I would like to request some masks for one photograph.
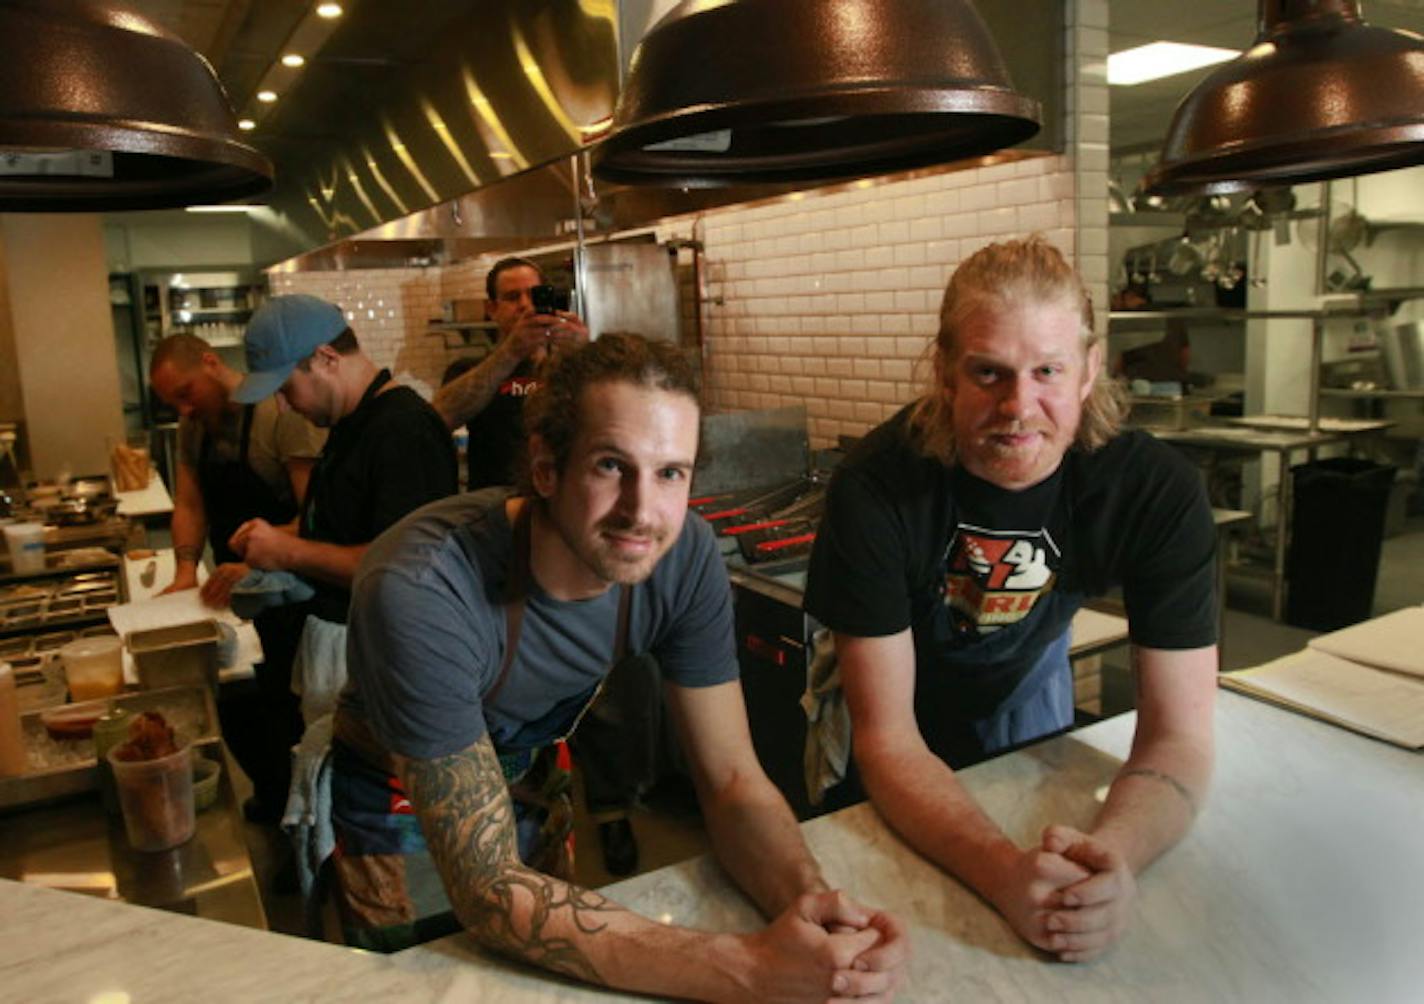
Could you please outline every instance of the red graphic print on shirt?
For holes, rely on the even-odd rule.
[[[1016,623],[1028,615],[1039,597],[1051,589],[1062,554],[1046,530],[1026,531],[996,531],[960,523],[950,544],[943,602],[951,607],[957,621],[985,633]]]

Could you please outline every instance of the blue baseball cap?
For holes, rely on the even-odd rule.
[[[248,373],[231,397],[237,402],[244,404],[256,403],[273,395],[282,387],[298,363],[312,355],[319,347],[332,341],[347,328],[346,318],[338,306],[305,293],[272,297],[254,312],[244,336]]]

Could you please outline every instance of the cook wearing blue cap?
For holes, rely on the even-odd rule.
[[[272,297],[253,314],[245,335],[245,351],[248,373],[233,395],[235,401],[246,404],[264,400],[280,390],[298,364],[347,330],[346,318],[338,307],[322,299],[302,293]]]

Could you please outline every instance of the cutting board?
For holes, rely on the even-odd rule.
[[[1363,665],[1309,648],[1258,667],[1221,675],[1220,684],[1225,687],[1275,703],[1299,712],[1413,750],[1424,750],[1424,679]]]
[[[1315,638],[1307,644],[1313,649],[1355,662],[1424,678],[1424,607],[1410,607]]]

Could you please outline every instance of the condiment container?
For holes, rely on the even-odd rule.
[[[28,760],[22,733],[17,692],[13,670],[9,663],[0,661],[0,777],[19,776],[27,772]]]
[[[112,769],[130,845],[136,851],[162,851],[179,845],[192,838],[195,828],[192,755],[191,746],[186,742],[176,752],[168,756],[147,760],[125,761],[115,756],[124,746],[113,746],[106,755]]]
[[[44,524],[36,522],[6,524],[3,529],[11,560],[13,574],[30,574],[43,571],[45,567],[45,559]]]
[[[79,639],[60,648],[72,701],[78,702],[119,694],[123,686],[121,642],[117,636],[107,635]]]

